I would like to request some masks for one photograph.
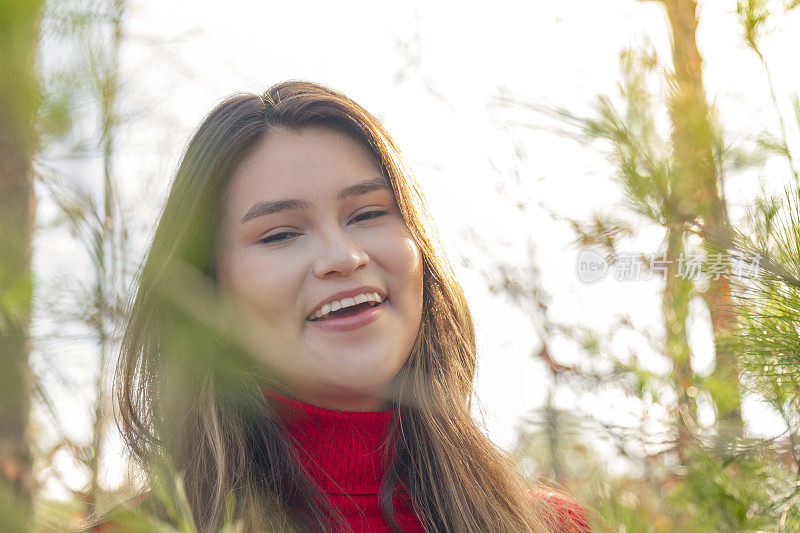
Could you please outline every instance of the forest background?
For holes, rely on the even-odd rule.
[[[354,98],[382,120],[403,149],[427,195],[475,317],[479,347],[476,417],[497,444],[520,455],[520,467],[567,490],[586,508],[597,531],[790,531],[800,529],[800,405],[797,382],[800,240],[800,68],[799,0],[695,0],[514,2],[469,6],[440,2],[408,3],[389,10],[376,3],[278,5],[240,0],[225,3],[104,0],[6,0],[0,8],[0,523],[8,531],[46,531],[77,527],[129,495],[134,479],[116,433],[108,394],[123,313],[136,271],[186,139],[208,110],[234,91],[255,91],[287,78],[320,81]]]

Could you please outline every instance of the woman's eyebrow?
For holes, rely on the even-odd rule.
[[[285,200],[263,201],[256,202],[247,212],[242,218],[241,223],[243,224],[252,219],[265,215],[272,214],[288,210],[301,210],[310,208],[310,203],[304,200],[296,199],[283,199]],[[391,186],[387,179],[383,176],[375,176],[355,184],[345,187],[338,192],[337,198],[340,200],[363,195],[376,190],[392,190]]]

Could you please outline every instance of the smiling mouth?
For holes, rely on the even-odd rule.
[[[307,321],[314,322],[322,322],[339,318],[344,318],[357,315],[365,311],[379,306],[384,304],[388,298],[388,297],[380,302],[368,301],[334,311],[329,312],[326,316],[313,319],[306,319]]]

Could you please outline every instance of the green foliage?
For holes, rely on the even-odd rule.
[[[743,38],[748,45],[760,55],[757,44],[764,26],[769,15],[766,0],[737,0],[737,12],[740,24],[743,30]]]
[[[652,533],[687,531],[702,533],[733,532],[795,531],[800,525],[800,497],[796,476],[778,462],[775,451],[757,440],[732,455],[721,455],[705,445],[699,444],[689,449],[687,467],[684,471],[673,472],[655,462],[649,462],[644,470],[613,474],[594,455],[591,448],[583,449],[584,456],[574,463],[575,467],[566,479],[569,490],[579,501],[590,502],[594,531],[618,531]],[[537,450],[541,457],[544,450]]]
[[[796,184],[800,187],[800,171],[795,166],[794,154],[790,148],[788,140],[787,127],[775,90],[771,72],[766,60],[759,46],[759,42],[765,33],[764,28],[772,15],[768,7],[767,0],[737,0],[737,13],[743,32],[743,37],[746,44],[758,57],[764,69],[769,86],[773,105],[779,122],[780,137],[776,136],[769,132],[762,132],[756,139],[756,144],[767,153],[776,154],[786,159],[794,176]],[[794,107],[798,129],[800,129],[800,109],[797,96],[794,97]],[[798,6],[797,0],[785,3],[785,14]]]
[[[763,132],[756,137],[756,143],[758,147],[769,153],[787,157],[790,155],[789,147],[784,140],[779,138],[768,132]]]
[[[584,421],[581,417],[566,410],[554,408],[552,403],[534,411],[520,424],[515,448],[515,452],[525,457],[536,458],[538,462],[535,468],[538,474],[562,483],[579,476],[587,470],[599,468],[600,460],[592,454],[591,450],[581,438],[581,430]]]
[[[582,341],[582,350],[591,356],[595,356],[600,354],[600,342],[597,334],[593,331],[589,331],[584,334]]]
[[[800,398],[800,385],[795,378],[800,367],[797,355],[800,351],[800,243],[800,196],[797,190],[787,188],[782,202],[775,199],[761,199],[754,211],[760,214],[761,223],[755,225],[757,244],[749,243],[763,258],[756,276],[741,281],[738,285],[739,301],[737,307],[740,327],[725,340],[738,355],[746,383],[755,391],[773,405],[778,412],[797,411],[795,404]],[[760,218],[755,213],[751,218]]]
[[[606,140],[612,148],[617,166],[617,178],[625,195],[628,206],[634,211],[657,225],[664,226],[686,217],[684,213],[680,212],[676,196],[678,188],[678,179],[672,169],[670,142],[659,132],[659,104],[663,113],[666,103],[651,92],[650,86],[657,80],[659,61],[652,48],[630,49],[624,50],[620,55],[622,80],[619,86],[620,107],[610,96],[601,95],[596,98],[594,117],[578,117],[565,110],[559,110],[558,114],[581,129],[588,138]]]
[[[786,483],[791,481],[785,472],[776,467],[774,460],[766,453],[752,452],[727,458],[719,457],[703,449],[697,448],[691,453],[683,483],[677,484],[668,497],[676,510],[682,508],[687,515],[678,519],[685,524],[682,529],[688,531],[758,531],[776,523],[782,514],[772,500],[775,494],[786,490]],[[800,508],[794,508],[789,516],[791,523],[798,524]]]
[[[793,99],[793,109],[795,117],[795,120],[798,126],[799,129],[800,127],[800,98],[796,94]]]
[[[664,511],[664,498],[656,484],[647,479],[638,478],[633,476],[614,476],[603,470],[592,471],[583,482],[570,484],[570,489],[579,499],[592,501],[592,508],[596,514],[592,516],[592,531],[602,532],[623,531],[627,533],[665,533],[676,531],[674,519]]]

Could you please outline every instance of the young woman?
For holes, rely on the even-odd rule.
[[[180,472],[193,517],[200,530],[215,530],[225,517],[239,520],[247,531],[384,531],[429,532],[589,531],[580,508],[559,497],[547,497],[516,472],[513,459],[490,442],[469,416],[477,352],[474,329],[466,300],[443,253],[417,182],[404,166],[399,151],[380,122],[352,100],[319,84],[291,81],[273,86],[262,95],[237,95],[223,102],[206,117],[188,144],[139,275],[139,287],[129,311],[116,383],[120,427],[131,453],[149,473],[154,465],[167,464]]]

